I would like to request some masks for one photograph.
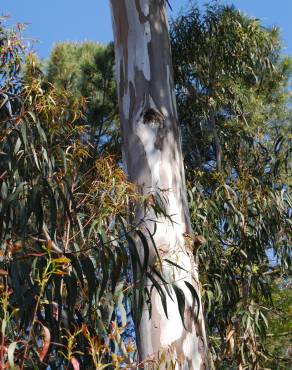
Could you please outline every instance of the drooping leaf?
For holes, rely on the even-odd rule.
[[[14,353],[16,349],[17,343],[18,342],[13,342],[9,344],[7,352],[8,352],[8,359],[9,365],[11,370],[16,370],[16,367],[14,361]]]
[[[172,287],[175,293],[177,301],[179,313],[184,327],[185,327],[185,322],[184,318],[185,310],[185,296],[183,290],[176,285],[174,284],[173,283]]]
[[[43,345],[41,350],[39,353],[40,361],[43,362],[46,356],[50,346],[51,340],[51,334],[49,329],[44,325],[40,322],[37,322],[41,325],[42,329],[43,341]]]
[[[200,301],[199,296],[196,290],[193,286],[192,284],[187,281],[184,281],[186,285],[190,291],[193,299],[194,305],[195,308],[196,306],[196,320],[197,320],[199,315],[200,309]]]

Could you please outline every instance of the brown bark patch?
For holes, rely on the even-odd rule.
[[[164,115],[157,110],[152,108],[148,108],[144,113],[143,118],[143,123],[145,124],[156,123],[161,127],[164,125],[165,119]]]

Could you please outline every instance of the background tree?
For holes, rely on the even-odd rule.
[[[46,74],[49,81],[59,88],[64,88],[69,90],[77,97],[82,97],[86,99],[86,110],[83,117],[84,121],[83,123],[89,126],[91,130],[87,130],[88,138],[93,146],[93,151],[97,156],[104,151],[114,153],[116,156],[120,151],[119,132],[117,124],[117,99],[114,75],[114,54],[113,45],[111,44],[105,46],[91,42],[81,43],[60,43],[56,45],[46,65]]]
[[[206,7],[206,11],[201,13],[198,8],[192,8],[172,24],[171,35],[178,106],[183,135],[183,144],[192,211],[192,221],[195,232],[199,235],[198,250],[201,281],[203,286],[206,317],[210,344],[216,368],[259,368],[273,363],[277,353],[270,353],[271,347],[265,347],[265,333],[273,329],[268,327],[267,317],[273,318],[277,310],[272,304],[275,285],[279,293],[279,285],[272,284],[276,276],[287,276],[290,270],[291,220],[291,199],[288,191],[291,181],[291,135],[287,134],[291,127],[291,95],[288,89],[288,84],[291,73],[291,59],[280,55],[281,46],[278,29],[264,29],[257,20],[246,18],[234,8],[213,5]],[[288,363],[277,361],[277,368],[286,368]],[[291,322],[291,312],[286,309],[286,323]],[[289,337],[291,331],[284,329],[283,334]],[[280,358],[285,361],[285,348]]]

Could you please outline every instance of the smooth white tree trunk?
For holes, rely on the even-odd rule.
[[[156,217],[157,227],[154,239],[162,261],[162,272],[170,284],[174,282],[184,292],[186,299],[186,308],[184,313],[185,328],[179,313],[177,300],[173,291],[173,301],[167,296],[168,320],[164,312],[160,297],[154,288],[152,292],[152,314],[150,319],[146,304],[138,330],[138,349],[141,360],[146,361],[153,358],[153,365],[149,362],[145,362],[145,368],[165,368],[166,362],[175,369],[207,369],[207,347],[201,306],[198,320],[195,319],[195,313],[198,309],[184,281],[190,282],[199,294],[199,288],[197,267],[193,257],[191,238],[192,233],[186,195],[183,163],[176,107],[168,27],[164,1],[158,0],[110,0],[111,4],[115,46],[117,81],[122,132],[124,163],[128,174],[129,180],[137,184],[143,194],[155,194],[165,199],[166,212],[173,220],[160,216]],[[153,249],[148,268],[157,267],[157,258]],[[145,215],[142,207],[136,214],[137,219],[144,217],[155,218],[154,213]],[[170,260],[184,268],[180,270],[164,260]],[[153,230],[153,222],[149,220],[147,227]]]

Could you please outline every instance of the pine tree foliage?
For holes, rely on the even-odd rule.
[[[65,88],[69,90],[76,96],[83,97],[86,101],[86,111],[84,117],[84,124],[90,128],[88,131],[88,138],[94,147],[97,154],[102,151],[111,152],[117,154],[120,150],[120,145],[117,126],[117,97],[115,85],[113,59],[114,61],[114,52],[112,44],[105,46],[91,42],[83,43],[58,43],[53,50],[46,67],[46,73],[48,80],[57,87]]]

